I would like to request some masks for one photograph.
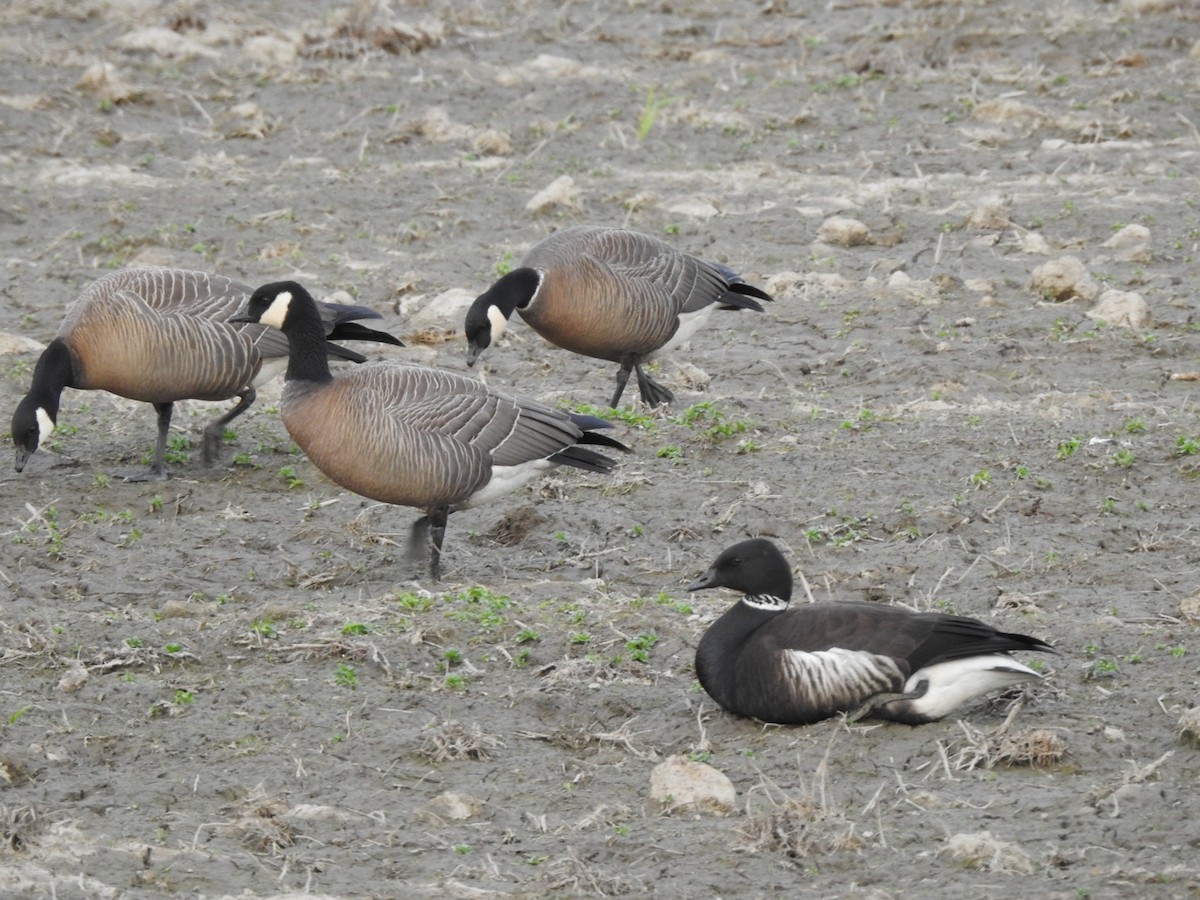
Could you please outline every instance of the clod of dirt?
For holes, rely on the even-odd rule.
[[[1009,204],[1006,199],[994,194],[983,197],[970,214],[967,220],[967,227],[976,230],[990,230],[1007,228],[1011,223]]]
[[[817,234],[817,239],[823,243],[839,246],[849,247],[862,245],[868,243],[870,236],[869,230],[865,224],[858,220],[848,217],[834,216],[825,220],[819,228]]]
[[[88,670],[82,664],[74,663],[68,669],[60,679],[57,686],[58,690],[68,693],[72,693],[82,688],[87,682],[89,678]]]
[[[1177,726],[1177,736],[1179,741],[1195,749],[1200,749],[1200,707],[1194,707],[1182,713]]]
[[[485,129],[476,135],[473,142],[476,151],[487,156],[508,156],[512,154],[513,150],[511,138],[507,132],[494,129]]]
[[[938,854],[948,853],[955,860],[973,869],[1014,874],[1031,874],[1036,870],[1033,861],[1017,844],[993,837],[989,830],[975,833],[962,833],[951,836]]]
[[[1131,224],[1123,227],[1100,246],[1113,252],[1113,257],[1118,260],[1128,262],[1150,262],[1153,258],[1151,247],[1151,231],[1143,225],[1137,224]]]
[[[485,808],[485,801],[469,795],[448,791],[435,796],[417,812],[417,818],[431,825],[442,825],[452,822],[464,822],[481,815]]]
[[[705,763],[693,761],[681,755],[674,755],[653,768],[650,781],[650,800],[664,812],[688,811],[705,812],[720,815],[727,815],[733,812],[736,799],[736,791],[730,779],[720,771]]]
[[[1086,312],[1087,317],[1112,325],[1134,329],[1144,328],[1151,324],[1153,319],[1148,304],[1139,293],[1109,289],[1102,293],[1093,307]]]
[[[1200,591],[1187,597],[1180,601],[1178,611],[1181,618],[1191,623],[1200,623]]]
[[[526,204],[525,208],[529,213],[537,214],[545,212],[555,207],[577,208],[578,189],[572,177],[568,175],[563,175],[557,178],[531,198]]]
[[[91,95],[103,102],[118,104],[130,102],[141,95],[142,91],[129,82],[112,63],[101,61],[93,64],[86,69],[75,85],[78,90]]]
[[[1087,271],[1081,260],[1074,256],[1064,256],[1047,262],[1034,269],[1029,285],[1030,290],[1047,300],[1062,301],[1078,298],[1092,300],[1100,294],[1100,286]]]
[[[505,515],[486,535],[488,539],[505,546],[517,545],[524,541],[531,532],[545,523],[546,519],[533,506],[525,506]]]

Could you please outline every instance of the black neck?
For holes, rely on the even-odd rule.
[[[332,379],[327,359],[325,330],[315,303],[311,297],[296,295],[291,302],[283,330],[289,341],[289,359],[285,377],[289,381],[325,382]]]
[[[542,276],[533,268],[523,267],[511,271],[494,284],[489,293],[489,302],[497,307],[508,318],[514,310],[527,306],[537,291]]]
[[[61,338],[55,338],[47,347],[36,363],[29,395],[35,399],[37,406],[46,409],[53,419],[58,413],[61,394],[64,388],[75,386],[77,381],[74,360],[70,350]]]

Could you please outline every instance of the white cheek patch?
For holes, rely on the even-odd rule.
[[[270,327],[282,330],[293,295],[287,291],[283,291],[276,296],[260,318],[261,323]]]
[[[47,441],[53,432],[56,426],[54,421],[43,407],[39,407],[36,411],[36,418],[39,430],[39,444]]]
[[[488,307],[488,319],[491,326],[491,337],[492,341],[497,340],[504,332],[508,323],[508,320],[497,306],[493,305]]]

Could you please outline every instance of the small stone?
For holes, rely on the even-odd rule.
[[[1087,300],[1093,299],[1100,294],[1100,286],[1088,273],[1082,261],[1073,256],[1064,256],[1046,262],[1034,269],[1029,286],[1030,290],[1048,300],[1055,301],[1065,301],[1077,297]]]
[[[298,49],[295,43],[269,35],[254,35],[247,38],[243,45],[244,56],[252,60],[272,67],[281,68],[288,66],[295,62],[298,54]]]
[[[45,345],[33,339],[20,335],[0,331],[0,355],[31,353],[40,353],[46,349]]]
[[[436,296],[427,302],[420,310],[409,317],[408,324],[413,327],[427,327],[431,325],[452,321],[460,324],[467,309],[474,301],[476,296],[474,292],[460,288],[452,288]]]
[[[1182,713],[1177,726],[1177,739],[1195,749],[1200,749],[1200,707],[1194,707]]]
[[[736,791],[730,779],[720,771],[705,763],[693,761],[682,755],[674,755],[657,765],[651,773],[650,786],[650,799],[665,812],[684,811],[706,812],[718,815],[727,815],[733,812],[736,799]]]
[[[1048,256],[1053,252],[1049,243],[1043,235],[1038,232],[1030,231],[1023,234],[1020,240],[1020,247],[1022,252],[1033,255],[1039,255]]]
[[[474,146],[477,152],[489,156],[508,156],[512,154],[513,150],[511,139],[506,132],[495,129],[487,129],[477,134],[474,140]]]
[[[972,833],[962,833],[951,836],[939,854],[946,853],[969,868],[1014,874],[1031,874],[1036,870],[1032,860],[1017,844],[996,838],[988,831]]]
[[[418,817],[430,824],[441,824],[467,821],[482,814],[486,805],[484,801],[469,795],[453,792],[444,792],[433,798],[418,811]]]
[[[869,230],[865,224],[858,220],[848,217],[834,216],[825,220],[818,230],[817,239],[823,243],[846,247],[857,246],[867,243],[870,237]]]
[[[528,201],[525,208],[529,212],[536,214],[544,212],[553,207],[560,206],[573,208],[577,206],[576,200],[578,192],[574,179],[568,175],[563,175],[553,181]]]
[[[81,689],[87,682],[89,678],[89,674],[87,670],[83,665],[76,663],[71,665],[67,671],[60,679],[57,686],[59,690],[68,693],[72,693]]]
[[[1148,305],[1142,296],[1135,292],[1127,292],[1110,289],[1102,293],[1093,307],[1085,313],[1088,317],[1116,326],[1137,329],[1149,326],[1153,319]]]
[[[109,62],[99,61],[90,65],[76,83],[76,88],[109,103],[115,104],[126,103],[140,95],[141,91],[125,79],[116,66]]]
[[[1151,234],[1148,228],[1139,224],[1132,224],[1124,227],[1103,243],[1102,247],[1113,251],[1113,256],[1118,260],[1128,262],[1148,262],[1152,260],[1153,256],[1150,246],[1151,242]]]
[[[972,211],[967,220],[967,226],[972,229],[983,230],[1003,229],[1011,224],[1009,205],[1006,200],[998,195],[990,195],[983,198]]]

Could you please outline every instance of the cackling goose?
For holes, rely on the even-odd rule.
[[[559,411],[532,400],[504,395],[467,376],[422,366],[385,364],[365,366],[333,377],[321,348],[320,322],[311,295],[295,281],[260,286],[236,321],[260,322],[282,330],[291,343],[282,402],[282,419],[292,437],[319,469],[340,486],[378,501],[421,509],[425,514],[415,523],[409,552],[415,553],[426,530],[429,535],[431,577],[439,579],[442,542],[449,513],[492,501],[559,463],[602,474],[613,469],[614,460],[582,445],[601,445],[627,451],[627,446],[594,430],[610,426],[601,419]]]
[[[206,465],[213,463],[225,426],[252,405],[256,388],[280,372],[288,354],[287,340],[275,330],[251,324],[231,324],[229,318],[242,307],[252,288],[222,276],[168,268],[134,268],[111,273],[90,284],[69,308],[57,334],[37,361],[30,389],[13,414],[12,431],[18,473],[56,425],[62,389],[101,390],[152,404],[158,414],[157,445],[148,476],[157,479],[164,476],[164,456],[174,401],[183,399],[222,400],[237,396],[240,400],[230,411],[206,425],[203,438],[203,458]],[[329,342],[338,339],[365,340],[401,345],[394,336],[359,325],[353,319],[380,318],[377,312],[361,306],[321,304],[322,354],[362,363],[363,355]],[[148,475],[137,473],[130,480],[144,480]]]
[[[610,407],[616,408],[632,370],[636,372],[642,400],[651,407],[675,400],[670,390],[650,378],[642,364],[684,343],[704,324],[714,308],[764,310],[758,300],[773,300],[768,294],[745,283],[731,269],[694,258],[653,237],[627,230],[579,225],[559,231],[537,243],[522,260],[520,267],[503,276],[473,302],[466,316],[465,331],[469,346],[467,362],[472,366],[484,350],[502,334],[514,310],[543,337],[561,347],[583,355],[620,363]]]

